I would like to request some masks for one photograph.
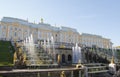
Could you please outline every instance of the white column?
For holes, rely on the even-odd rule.
[[[28,27],[28,36],[30,36],[30,27]]]
[[[38,34],[37,39],[39,39],[39,34],[40,32],[38,30]]]
[[[88,77],[88,67],[84,67],[85,71],[84,70],[85,74],[85,77]]]
[[[72,70],[71,73],[71,77],[74,77],[73,72]]]

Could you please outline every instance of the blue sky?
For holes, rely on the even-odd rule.
[[[114,44],[114,46],[119,45],[120,45],[120,38],[119,34],[120,26],[120,0],[0,0],[0,18],[1,18],[5,16],[18,18],[27,20],[27,17],[30,22],[34,22],[34,20],[37,24],[39,22],[41,17],[45,20],[43,21],[52,25],[60,26],[64,26],[68,27],[75,28],[81,33],[88,33],[93,34],[100,35],[106,38],[110,38],[111,40]]]

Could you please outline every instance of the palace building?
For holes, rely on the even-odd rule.
[[[3,17],[0,22],[0,40],[4,40],[13,41],[15,40],[20,41],[24,40],[25,38],[30,36],[31,33],[33,36],[33,38],[36,44],[39,41],[43,40],[47,40],[49,37],[50,39],[52,35],[54,39],[54,42],[59,43],[62,45],[63,44],[71,44],[75,45],[75,43],[77,43],[82,46],[87,46],[92,47],[94,45],[101,48],[112,48],[112,44],[111,40],[107,38],[103,38],[102,36],[90,34],[84,33],[81,34],[75,29],[67,27],[58,27],[52,26],[49,24],[43,22],[43,19],[41,19],[41,22],[37,23],[39,24],[29,22],[26,20],[19,19],[17,18],[7,17]],[[67,46],[63,46],[61,47],[65,47]]]

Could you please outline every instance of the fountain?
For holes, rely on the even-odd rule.
[[[51,55],[50,43],[49,37],[47,40],[47,50],[49,55]]]
[[[52,35],[51,40],[52,47],[52,51],[54,58],[54,63],[56,63],[56,60],[55,53],[56,55],[55,50],[54,43],[54,39]]]
[[[55,64],[56,61],[55,56],[54,41],[52,36],[50,40],[48,38],[47,41],[45,40],[41,43],[44,43],[40,45],[34,44],[34,42],[32,34],[30,36],[25,39],[23,44],[24,44],[23,48],[27,56],[26,55],[27,59],[27,65],[30,66],[37,66],[35,65],[40,66],[42,66],[46,64],[49,65],[49,64],[53,64],[53,59]]]
[[[36,64],[38,59],[38,57],[35,51],[34,41],[33,38],[32,33],[29,37],[24,40],[24,44],[25,50],[27,54],[28,59],[28,63],[29,65]]]
[[[46,51],[47,43],[46,45],[46,40],[44,40],[43,45],[45,51]]]
[[[79,47],[77,43],[76,42],[76,46],[74,47],[72,47],[73,57],[73,63],[83,62],[82,61],[81,48]]]

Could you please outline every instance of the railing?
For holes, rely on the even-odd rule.
[[[38,66],[36,65],[35,64],[34,68],[20,69],[4,70],[0,71],[0,76],[11,77],[90,77],[88,76],[92,77],[90,76],[95,77],[93,76],[98,74],[99,76],[101,72],[101,76],[99,77],[102,77],[102,73],[107,73],[109,72],[108,67],[108,65],[106,65],[99,63],[92,63],[90,64],[83,64],[83,67],[77,67],[79,68],[71,67],[65,67],[57,68],[59,67],[52,68],[54,67],[50,68],[49,67],[49,65],[44,65],[42,66],[46,66],[49,68],[43,68],[45,69],[41,68],[38,68],[39,64]],[[34,65],[30,66],[28,67],[34,67],[32,66]],[[118,62],[117,65],[120,65]]]
[[[99,66],[95,67],[88,67],[88,74],[99,73],[106,72],[110,71],[107,69],[107,66]]]
[[[54,45],[55,48],[72,48],[73,46],[73,44],[71,43],[65,43],[59,42],[55,42]],[[51,49],[52,45],[52,44],[49,45]],[[41,44],[42,45],[44,45],[43,41]],[[48,46],[48,43],[46,43],[46,46]]]
[[[16,70],[8,71],[0,71],[0,75],[2,76],[13,77],[84,77],[85,74],[84,73],[83,69],[77,68],[61,68],[57,69],[59,68],[55,69],[56,68],[52,69],[29,69],[31,70],[27,69]]]

